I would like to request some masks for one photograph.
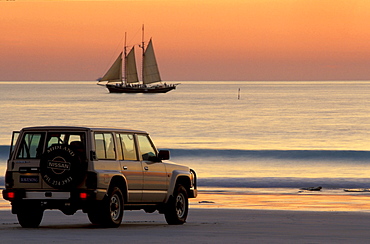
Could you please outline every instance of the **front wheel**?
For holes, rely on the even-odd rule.
[[[188,195],[186,190],[182,185],[178,185],[175,189],[173,196],[174,197],[171,197],[167,203],[165,213],[165,218],[168,224],[171,225],[180,225],[185,223],[186,221],[187,216],[188,212]]]

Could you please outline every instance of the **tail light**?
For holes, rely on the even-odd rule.
[[[86,200],[91,200],[95,199],[95,192],[90,190],[90,192],[88,189],[87,191],[77,192],[76,193],[75,195],[74,193],[74,197],[78,199],[79,200],[85,201]]]
[[[89,195],[87,194],[89,193],[84,192],[80,192],[79,197],[82,201],[83,200],[87,199]]]
[[[4,189],[3,194],[3,198],[10,201],[14,200],[16,195],[15,192],[12,192],[6,191]]]
[[[5,200],[14,201],[12,200],[22,199],[25,195],[24,190],[11,190],[5,189],[4,191],[3,189],[2,195],[3,193],[3,197]]]

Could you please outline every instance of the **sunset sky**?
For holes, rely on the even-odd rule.
[[[57,80],[95,80],[103,75],[122,49],[124,35],[127,31],[129,45],[139,44],[141,40],[141,26],[145,23],[145,39],[152,37],[162,79],[166,81],[247,80],[256,81],[265,80],[370,80],[370,0],[364,0],[200,0],[82,1],[10,1],[0,0],[0,56],[0,81]],[[141,52],[137,51],[137,60]]]

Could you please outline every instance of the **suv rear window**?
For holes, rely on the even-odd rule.
[[[19,149],[17,155],[17,159],[33,159],[40,158],[42,151],[43,139],[45,135],[45,133],[26,133],[23,138]]]
[[[54,145],[61,145],[59,144],[67,145],[80,144],[85,145],[84,134],[85,133],[74,133],[56,132],[49,132],[47,137],[47,141],[46,146],[48,148]]]
[[[25,133],[22,139],[21,145],[17,153],[17,159],[39,159],[43,151],[45,137],[46,133],[44,132],[28,132],[30,133]],[[48,132],[46,138],[46,149],[54,145],[70,145],[73,149],[78,151],[82,153],[85,151],[85,133],[80,133],[72,132],[74,133],[56,132]]]

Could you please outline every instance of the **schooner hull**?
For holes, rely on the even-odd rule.
[[[110,85],[106,85],[106,87],[109,91],[111,93],[166,93],[172,90],[176,89],[176,86],[174,85],[162,87],[130,87],[122,86]]]

